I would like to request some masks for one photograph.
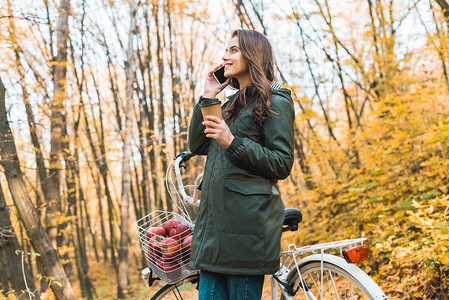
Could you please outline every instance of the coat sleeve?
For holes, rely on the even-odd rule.
[[[202,125],[203,119],[201,109],[198,102],[194,107],[191,121],[190,122],[188,137],[188,145],[190,150],[193,154],[200,155],[206,155],[210,144],[210,138],[206,138],[204,131],[206,126]]]
[[[273,96],[271,108],[277,113],[275,116],[269,116],[264,123],[263,130],[264,146],[246,137],[235,135],[232,143],[226,150],[232,161],[235,165],[256,175],[272,180],[285,179],[290,173],[294,160],[294,109],[292,103],[287,99],[281,96]]]

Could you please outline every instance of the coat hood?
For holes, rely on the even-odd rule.
[[[278,89],[272,90],[273,97],[275,95],[277,95],[281,96],[289,100],[289,102],[293,103],[293,101],[291,95],[292,93],[290,89],[282,87]]]

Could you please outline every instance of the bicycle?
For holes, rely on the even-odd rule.
[[[366,238],[359,238],[300,247],[290,243],[287,250],[281,253],[281,263],[279,271],[269,276],[270,280],[271,299],[309,299],[313,300],[320,299],[388,299],[378,285],[363,271],[354,264],[368,258],[369,251],[368,246],[363,244]],[[188,152],[183,152],[174,158],[167,169],[166,176],[166,182],[170,195],[174,201],[172,193],[176,193],[176,204],[181,214],[159,211],[154,212],[137,221],[136,225],[138,229],[141,242],[149,267],[142,270],[142,277],[147,287],[151,286],[157,279],[167,283],[159,289],[151,299],[197,299],[200,276],[200,271],[191,269],[185,261],[186,254],[181,248],[178,255],[179,267],[165,270],[155,263],[147,250],[148,246],[147,228],[151,225],[161,224],[171,219],[177,219],[180,223],[187,224],[192,229],[194,224],[187,209],[188,205],[199,206],[198,187],[203,175],[198,175],[193,186],[188,186],[184,186],[180,170],[189,159],[194,155]],[[282,231],[298,231],[298,225],[302,220],[302,214],[298,209],[288,208],[285,212],[285,217]],[[338,250],[343,258],[325,252],[332,249]],[[187,187],[193,188],[192,196],[188,195],[185,189]],[[173,171],[175,174],[177,187],[173,181]]]

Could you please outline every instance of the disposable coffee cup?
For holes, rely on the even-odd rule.
[[[203,115],[203,119],[206,116],[210,115],[218,117],[220,119],[222,119],[221,103],[222,102],[217,99],[202,98],[200,102],[200,107]],[[207,129],[210,126],[206,126]]]

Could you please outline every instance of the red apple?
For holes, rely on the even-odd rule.
[[[162,255],[162,246],[161,244],[164,239],[163,237],[156,235],[152,237],[151,237],[149,241],[149,248],[151,251],[149,252],[154,254],[152,255],[156,257],[161,257]]]
[[[163,258],[165,258],[171,260],[175,260],[179,258],[180,258],[181,250],[179,242],[175,239],[171,238],[167,238],[163,240],[162,239],[161,244]]]
[[[166,233],[165,229],[161,227],[151,227],[147,229],[146,234],[147,237],[150,238],[155,235],[157,235],[165,237],[167,236]]]
[[[156,266],[165,273],[166,277],[170,280],[178,280],[181,274],[181,267],[179,263],[175,262],[168,262],[163,259],[161,259],[157,261]]]
[[[183,241],[182,242],[181,247],[184,253],[185,250],[189,250],[190,251],[192,240],[193,236],[192,235],[188,235],[190,236],[185,237]]]
[[[157,259],[156,254],[155,256],[154,248],[150,245],[149,244],[146,253],[145,251],[145,256],[148,261],[154,264],[156,263]]]
[[[188,226],[184,224],[180,224],[178,225],[173,227],[170,232],[169,236],[179,241],[181,241],[186,237],[191,234],[191,230],[190,230],[189,226]]]
[[[166,261],[166,260],[162,258],[163,259],[158,259],[158,261],[156,263],[157,267],[166,272],[169,272],[174,271],[180,269],[180,264],[176,262],[170,261]]]
[[[181,222],[175,219],[171,219],[164,223],[164,228],[166,232],[166,236],[168,236],[170,232],[173,227],[178,225],[182,223]]]
[[[191,245],[192,239],[192,235],[190,235],[183,239],[181,246],[182,252],[182,260],[184,263],[188,263],[190,260]]]

